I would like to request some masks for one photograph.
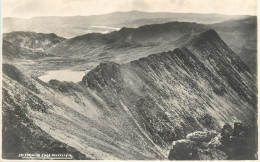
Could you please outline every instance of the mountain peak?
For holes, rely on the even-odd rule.
[[[211,29],[208,30],[200,34],[201,37],[209,38],[213,38],[211,37],[216,38],[220,38],[218,34],[215,30]]]
[[[120,88],[121,86],[115,81],[117,81],[122,83],[121,66],[120,64],[111,61],[107,61],[101,63],[94,69],[89,72],[83,77],[82,82],[84,84],[91,88],[96,90],[98,91],[102,91],[103,88],[107,86],[105,85],[109,85],[115,88],[116,89],[122,89]]]
[[[217,43],[218,42],[224,45],[224,43],[226,47],[227,46],[225,42],[223,41],[215,30],[211,29],[209,30],[208,30],[196,36],[192,39],[182,46],[182,47],[193,46],[201,46],[202,44],[206,44],[208,42],[213,42]]]

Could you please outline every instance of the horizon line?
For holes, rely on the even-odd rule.
[[[132,12],[136,12],[153,13],[165,13],[182,14],[193,14],[210,15],[215,15],[232,16],[257,16],[257,14],[253,15],[247,14],[233,14],[211,13],[203,13],[187,12],[173,12],[157,11],[153,11],[149,12],[151,11],[134,10],[130,10],[128,11],[116,11],[100,14],[81,15],[70,15],[62,16],[54,15],[50,16],[46,15],[39,16],[25,17],[19,17],[5,16],[7,17],[3,16],[2,18],[4,19],[5,18],[11,18],[28,19],[44,17],[75,17],[79,16],[80,18],[80,16],[84,17],[95,16],[99,16],[109,14],[120,12],[122,13],[123,12],[123,13]]]

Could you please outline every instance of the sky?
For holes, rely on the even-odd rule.
[[[40,16],[58,16],[93,15],[103,14],[118,11],[126,11],[137,10],[151,12],[170,12],[193,13],[215,13],[237,15],[257,15],[257,0],[2,0],[2,11],[3,17],[21,17],[26,18]]]

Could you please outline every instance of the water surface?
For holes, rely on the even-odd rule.
[[[53,79],[61,81],[68,81],[77,83],[77,82],[81,81],[84,76],[88,71],[80,71],[64,70],[58,70],[54,71],[48,71],[47,74],[44,75],[39,77],[39,79],[45,82],[48,82]]]

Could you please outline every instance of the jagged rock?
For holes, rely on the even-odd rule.
[[[173,146],[169,154],[169,160],[177,160],[178,157],[180,161],[181,160],[187,160],[191,157],[189,155],[192,151],[192,153],[196,153],[196,156],[193,156],[194,160],[198,159],[203,160],[226,160],[230,159],[237,160],[250,160],[257,159],[256,152],[257,154],[257,147],[253,146],[257,143],[254,139],[256,134],[254,129],[243,123],[234,123],[234,129],[228,124],[224,125],[220,134],[214,131],[204,132],[198,131],[187,135],[185,139],[180,140],[173,142]]]
[[[204,132],[198,131],[187,135],[185,139],[174,141],[172,144],[172,148],[169,153],[168,159],[171,160],[195,160],[204,159],[204,160],[217,158],[217,153],[221,151],[217,150],[215,146],[217,145],[215,141],[218,141],[214,138],[218,133],[214,131],[210,131]],[[225,159],[225,157],[221,155],[219,155],[219,159]],[[210,145],[206,143],[209,142],[211,146],[211,147],[208,146]],[[213,153],[212,151],[213,149],[216,153]]]
[[[216,132],[210,132],[212,133],[204,132],[196,132],[189,136],[190,137],[197,137],[192,139],[196,141],[193,141],[188,139],[184,139],[176,141],[173,142],[172,147],[172,148],[169,153],[168,159],[171,160],[226,160],[228,157],[226,153],[219,149],[219,147],[221,144],[219,140],[220,136],[221,135],[215,136]],[[204,141],[202,140],[206,141],[210,140],[210,142],[197,142],[200,141]],[[207,136],[207,138],[204,137]]]

